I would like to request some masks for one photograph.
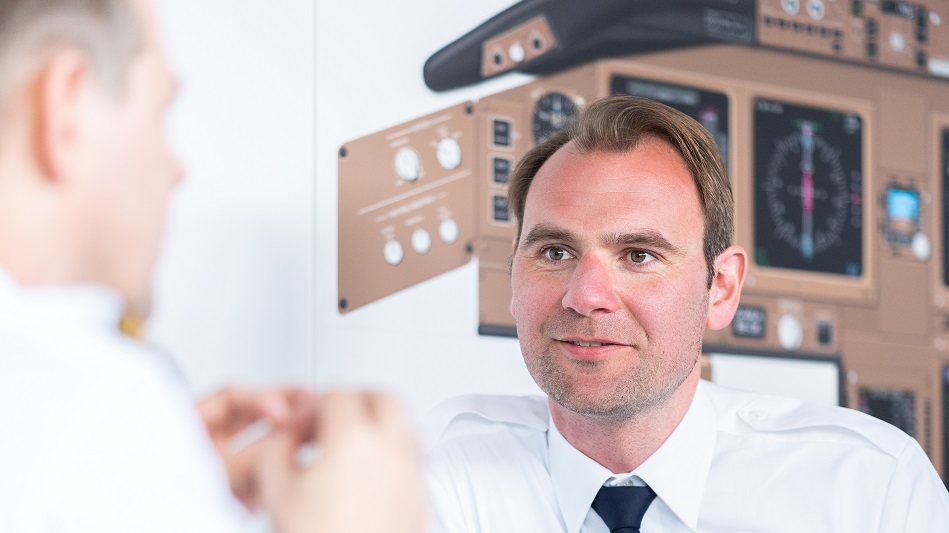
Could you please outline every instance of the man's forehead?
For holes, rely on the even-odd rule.
[[[541,190],[546,194],[561,194],[571,191],[581,195],[603,193],[621,193],[633,191],[649,195],[653,189],[663,190],[667,193],[680,192],[689,193],[697,190],[692,174],[685,161],[677,151],[664,141],[650,139],[627,151],[585,150],[570,142],[555,152],[538,170],[527,193],[528,202],[534,191]]]

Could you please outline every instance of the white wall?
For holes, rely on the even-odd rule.
[[[210,0],[155,0],[170,60],[180,79],[182,89],[169,117],[169,136],[188,171],[175,200],[163,257],[157,273],[155,312],[148,331],[149,337],[177,357],[196,391],[204,392],[225,382],[260,384],[278,381],[312,382],[313,203],[313,5],[307,0],[238,1]]]
[[[430,54],[514,2],[510,0],[461,1],[305,0],[201,0],[157,0],[172,63],[181,77],[182,89],[169,123],[170,137],[190,172],[175,202],[164,255],[157,274],[155,315],[148,328],[149,337],[175,355],[199,394],[227,381],[260,384],[291,380],[325,387],[337,385],[381,387],[401,394],[416,419],[441,399],[463,392],[531,393],[537,390],[523,366],[516,341],[477,336],[477,270],[474,263],[341,317],[336,311],[337,213],[336,151],[343,142],[454,104],[522,83],[526,79],[512,76],[473,88],[436,95],[422,82],[421,67]]]

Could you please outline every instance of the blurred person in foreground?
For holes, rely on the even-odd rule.
[[[118,329],[121,316],[147,317],[150,279],[161,241],[168,199],[183,173],[164,141],[163,120],[177,85],[164,57],[149,0],[3,0],[0,4],[0,426],[0,532],[227,532],[247,529],[252,510],[264,507],[278,532],[412,532],[421,530],[424,514],[414,440],[394,400],[383,395],[338,392],[319,397],[302,389],[223,390],[195,404],[170,362]],[[231,438],[260,419],[272,427],[260,440],[236,449]],[[301,446],[315,445],[312,462],[299,462]]]

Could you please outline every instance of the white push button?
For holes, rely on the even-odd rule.
[[[902,33],[897,31],[895,31],[890,34],[889,41],[890,47],[893,51],[898,52],[902,52],[905,48],[906,44],[905,39]]]
[[[799,0],[782,0],[781,4],[786,13],[790,15],[796,15],[799,10]]]
[[[420,254],[425,254],[430,250],[432,242],[430,234],[424,229],[418,228],[413,232],[411,240],[412,240],[412,246],[415,251]]]
[[[453,219],[447,218],[439,224],[439,236],[442,241],[447,244],[453,244],[459,239],[459,226]]]
[[[436,156],[440,165],[447,170],[452,170],[456,168],[461,164],[462,158],[461,148],[456,140],[451,138],[444,138],[436,145]]]
[[[384,246],[383,252],[386,262],[394,266],[400,264],[404,256],[403,246],[397,240],[388,240]]]
[[[785,350],[790,351],[798,349],[801,345],[803,338],[803,328],[799,319],[795,316],[786,314],[781,317],[777,324],[777,331],[779,343]]]
[[[825,8],[824,4],[822,0],[808,0],[807,5],[807,12],[813,19],[817,20],[821,20],[824,16],[825,12]]]
[[[912,239],[911,244],[912,254],[920,261],[925,261],[929,259],[932,250],[930,241],[926,235],[922,233],[917,233]]]
[[[396,152],[394,163],[395,167],[396,173],[402,180],[413,182],[417,180],[420,175],[421,169],[421,162],[417,153],[412,149],[407,147],[403,147]]]
[[[509,47],[508,51],[508,55],[511,60],[516,63],[522,62],[525,58],[525,51],[523,47],[520,43],[515,42]]]

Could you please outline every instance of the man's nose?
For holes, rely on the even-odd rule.
[[[616,311],[620,305],[620,300],[614,287],[612,267],[607,260],[594,254],[587,254],[580,258],[570,278],[566,293],[562,301],[563,308],[570,309],[584,316]]]

